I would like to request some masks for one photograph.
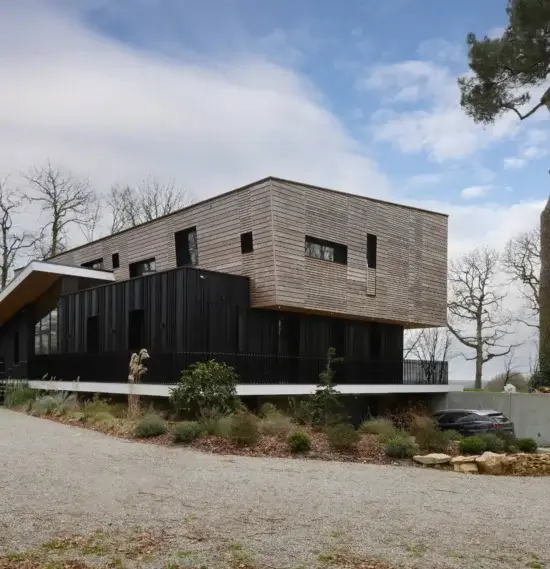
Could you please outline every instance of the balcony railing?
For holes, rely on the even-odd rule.
[[[320,373],[326,366],[326,358],[307,358],[270,355],[228,354],[220,353],[182,353],[156,354],[152,353],[148,365],[148,372],[143,381],[147,383],[168,384],[177,382],[183,370],[192,364],[213,359],[234,367],[239,376],[239,383],[248,384],[316,384]],[[349,360],[335,365],[335,384],[448,384],[448,371],[447,362],[425,362],[417,360],[394,361],[372,360]],[[117,382],[127,382],[128,373],[129,353],[103,353],[93,354],[56,354],[33,356],[29,362],[29,378],[39,379],[46,375],[57,380],[73,381],[78,378],[82,381]]]

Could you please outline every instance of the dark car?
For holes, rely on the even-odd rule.
[[[514,424],[501,412],[494,410],[479,409],[475,410],[471,409],[448,409],[434,413],[432,417],[442,430],[455,430],[466,436],[487,433],[500,433],[514,437]]]

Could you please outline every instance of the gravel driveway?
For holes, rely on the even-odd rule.
[[[0,554],[39,544],[56,536],[135,527],[161,528],[179,537],[178,548],[196,549],[198,555],[220,550],[223,543],[246,549],[261,566],[284,568],[312,567],[340,549],[413,567],[438,568],[493,568],[550,567],[550,543],[547,530],[550,525],[550,479],[472,476],[411,468],[300,460],[245,458],[203,454],[181,448],[167,448],[115,439],[87,430],[66,426],[0,409]]]

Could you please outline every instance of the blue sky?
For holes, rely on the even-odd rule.
[[[0,175],[14,175],[47,160],[88,178],[101,194],[115,183],[134,183],[150,175],[173,179],[198,199],[222,192],[271,174],[450,213],[449,257],[453,258],[481,244],[501,249],[511,236],[535,227],[549,190],[548,113],[544,108],[523,124],[512,114],[487,127],[476,125],[461,111],[456,78],[467,71],[465,40],[467,32],[495,34],[506,24],[505,0],[448,2],[432,0],[347,0],[344,4],[327,0],[195,0],[0,0],[0,77]],[[530,331],[517,327],[515,341],[527,339]],[[512,293],[509,306],[516,309],[520,303]],[[488,373],[502,365],[494,359]],[[520,355],[525,368],[529,350]],[[34,223],[31,211],[26,223]]]

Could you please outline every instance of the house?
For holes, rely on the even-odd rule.
[[[80,388],[116,391],[127,378],[130,352],[146,346],[151,356],[146,383],[151,394],[167,393],[166,384],[176,382],[182,369],[193,362],[214,358],[235,366],[241,378],[240,394],[295,394],[311,392],[324,363],[327,349],[332,346],[344,359],[335,377],[346,393],[445,391],[447,382],[447,362],[436,362],[438,372],[426,374],[417,361],[403,361],[403,334],[407,328],[446,326],[447,215],[282,179],[269,177],[124,231],[81,246],[42,262],[33,261],[0,294],[0,364],[6,376],[38,380],[46,374],[68,382],[79,378]]]

